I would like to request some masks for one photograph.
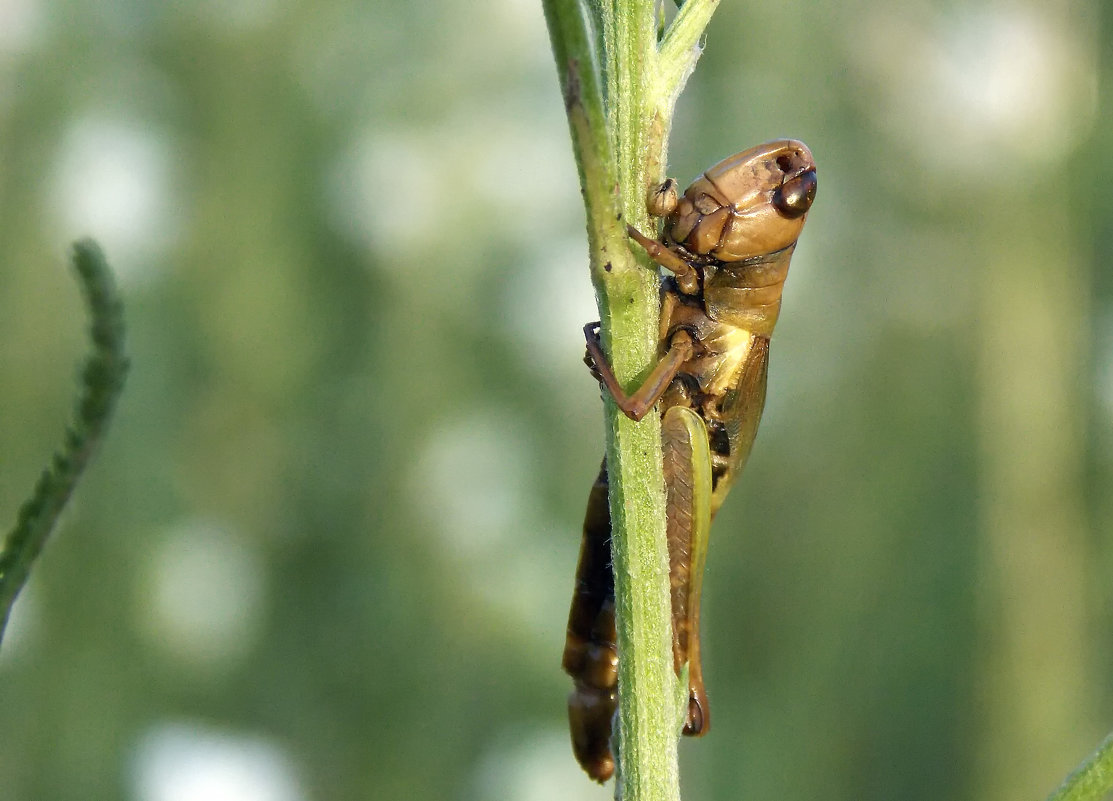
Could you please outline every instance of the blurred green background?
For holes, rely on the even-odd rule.
[[[607,799],[573,763],[564,722],[569,679],[558,669],[584,502],[603,448],[599,393],[582,364],[582,323],[595,317],[578,186],[542,13],[534,0],[416,3],[253,0],[0,0],[0,510],[11,521],[67,421],[85,321],[64,257],[69,240],[91,234],[103,244],[126,296],[133,372],[108,440],[19,601],[0,658],[0,799],[322,801],[326,799]],[[768,408],[752,461],[714,528],[706,585],[704,650],[715,723],[709,738],[681,744],[685,796],[694,799],[1041,799],[1113,726],[1110,632],[1113,621],[1113,296],[1109,25],[1099,2],[725,2],[712,21],[705,54],[678,107],[669,172],[685,182],[725,155],[779,135],[803,138],[817,155],[821,189],[793,264],[773,351]]]

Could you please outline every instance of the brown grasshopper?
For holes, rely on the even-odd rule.
[[[649,190],[648,207],[652,215],[665,218],[663,238],[655,240],[628,225],[627,232],[671,276],[663,280],[659,362],[643,385],[631,395],[623,393],[602,350],[596,322],[585,326],[589,366],[623,412],[637,422],[659,403],[662,423],[672,604],[674,667],[678,676],[687,664],[690,694],[683,733],[698,737],[709,729],[710,719],[700,657],[699,618],[702,579],[711,522],[750,453],[765,401],[769,341],[780,310],[782,291],[794,247],[816,193],[816,169],[810,150],[798,140],[777,140],[745,150],[709,168],[679,196],[672,178]],[[605,461],[589,496],[575,588],[569,618],[563,666],[576,682],[568,703],[574,754],[587,773],[601,783],[614,774],[614,759],[610,747],[612,721],[617,705],[617,664],[607,467]]]

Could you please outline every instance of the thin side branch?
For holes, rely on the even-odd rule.
[[[721,0],[688,0],[682,7],[666,32],[659,46],[659,63],[658,70],[661,92],[670,102],[674,100],[694,68],[701,51],[701,44],[707,25]]]
[[[91,319],[90,334],[92,350],[83,367],[81,388],[72,423],[65,431],[62,449],[56,453],[38,481],[31,496],[22,506],[15,526],[6,539],[0,555],[0,640],[3,635],[11,609],[49,535],[83,471],[92,458],[104,434],[124,385],[128,364],[124,351],[124,330],[123,307],[108,266],[98,246],[89,239],[75,243],[72,260]]]
[[[1088,758],[1072,773],[1066,778],[1061,786],[1049,796],[1048,801],[1102,801],[1113,789],[1113,734],[1110,734]]]

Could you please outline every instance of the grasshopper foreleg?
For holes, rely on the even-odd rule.
[[[595,376],[601,381],[624,414],[635,421],[640,421],[660,399],[684,362],[691,358],[695,350],[694,341],[689,333],[682,329],[677,331],[670,341],[666,355],[655,367],[648,378],[634,393],[627,395],[619,384],[602,350],[598,331],[599,323],[594,321],[584,327],[587,350],[585,360]]]
[[[654,262],[674,274],[679,291],[687,295],[695,295],[699,293],[699,279],[696,270],[689,262],[657,240],[647,237],[631,225],[627,225],[627,232],[629,236],[639,243]]]

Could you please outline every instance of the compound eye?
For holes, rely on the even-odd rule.
[[[785,218],[794,219],[801,217],[808,212],[815,197],[817,186],[817,179],[815,170],[811,169],[786,182],[773,193],[772,203]]]

